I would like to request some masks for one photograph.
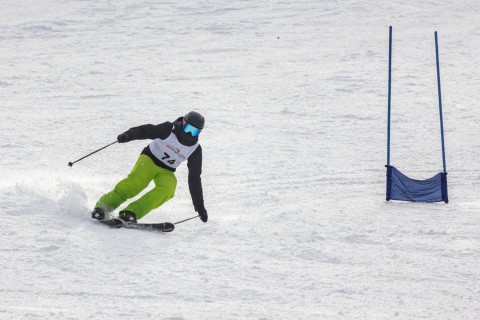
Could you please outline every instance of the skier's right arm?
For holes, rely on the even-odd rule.
[[[161,123],[163,124],[155,125],[149,124],[131,128],[122,134],[118,135],[117,140],[120,143],[125,143],[133,140],[154,139],[159,138],[163,139],[167,138],[170,134],[172,129],[172,123],[168,122]]]

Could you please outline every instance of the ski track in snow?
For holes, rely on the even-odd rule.
[[[480,318],[480,225],[479,220],[480,168],[478,68],[480,56],[479,4],[474,1],[429,1],[418,3],[399,1],[181,1],[18,1],[6,0],[0,4],[0,112],[3,121],[0,130],[0,207],[4,216],[0,233],[0,319],[476,319]],[[89,213],[99,196],[110,189],[129,172],[146,141],[115,145],[69,168],[66,164],[115,140],[117,135],[132,126],[170,121],[192,109],[205,114],[207,123],[200,139],[204,150],[203,186],[210,222],[191,221],[178,225],[171,234],[105,228],[89,218]],[[388,26],[393,24],[392,141],[392,163],[412,178],[425,179],[442,170],[435,67],[434,30],[439,35],[450,204],[385,203],[385,183]],[[187,185],[186,164],[177,171],[178,186],[175,198],[146,217],[146,221],[179,221],[194,215]]]

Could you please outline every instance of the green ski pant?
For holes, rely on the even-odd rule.
[[[169,200],[174,197],[177,181],[176,177],[173,172],[156,165],[150,157],[142,154],[138,159],[134,167],[128,177],[118,183],[112,191],[102,196],[96,204],[96,207],[102,208],[109,212],[114,210],[127,200],[136,196],[149,185],[153,179],[155,187],[137,200],[131,203],[121,211],[129,211],[134,213],[137,219],[140,219],[154,209],[157,208]]]

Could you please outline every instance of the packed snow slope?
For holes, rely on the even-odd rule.
[[[354,1],[208,1],[4,0],[0,2],[0,204],[2,221],[0,235],[0,319],[480,319],[480,128],[479,124],[480,6],[479,1]],[[115,145],[68,168],[67,164],[107,144],[130,127],[173,120],[193,109],[207,117],[200,141],[204,150],[203,180],[205,203],[211,219],[205,224],[196,219],[178,225],[171,234],[109,229],[91,220],[89,214],[97,199],[127,175],[148,140]],[[435,64],[434,30],[439,36],[450,204],[385,203],[388,26],[393,25],[392,164],[414,179],[425,179],[442,170]],[[143,219],[150,222],[175,222],[195,215],[187,186],[188,169],[184,164],[177,172],[178,186],[175,198]]]

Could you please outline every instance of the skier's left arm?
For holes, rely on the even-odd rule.
[[[208,218],[207,210],[205,209],[203,197],[203,190],[201,181],[202,165],[202,149],[200,145],[197,148],[188,159],[188,164],[187,164],[189,171],[188,179],[189,187],[190,192],[195,210],[199,215],[203,222],[207,222]]]

